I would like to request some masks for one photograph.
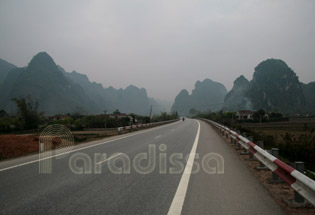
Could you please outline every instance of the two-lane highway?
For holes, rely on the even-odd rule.
[[[0,164],[0,214],[144,214],[267,214],[283,214],[282,210],[274,201],[269,194],[215,131],[207,124],[201,121],[189,119],[154,128],[75,146],[74,150],[61,157],[56,156],[51,158],[52,164],[52,174],[39,174],[38,154],[2,162]],[[224,160],[224,174],[208,174],[203,168],[202,159],[210,153],[220,154]],[[207,165],[216,166],[211,160]]]

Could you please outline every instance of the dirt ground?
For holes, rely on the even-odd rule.
[[[38,152],[39,150],[38,136],[36,135],[0,135],[0,159],[4,159],[16,157],[27,154],[32,153]]]
[[[39,134],[18,134],[20,135],[13,134],[5,134],[0,136],[0,160],[17,157],[20,156],[38,152],[39,150]],[[95,140],[102,139],[108,137],[135,131],[150,128],[146,127],[144,128],[138,128],[130,130],[119,132],[118,133],[117,128],[99,129],[84,131],[73,131],[72,133],[74,140],[74,144],[79,144],[89,142]],[[60,144],[61,140],[58,137],[53,140],[52,145],[52,149],[56,148]],[[170,122],[165,122],[168,123]]]
[[[18,134],[20,135],[12,134],[0,135],[0,160],[2,160],[21,156],[33,153],[38,153],[39,149],[39,135],[35,134]],[[112,136],[118,135],[118,131],[113,129],[109,129],[105,131],[76,131],[72,132],[75,144],[79,144],[89,142],[95,140],[101,139]],[[56,148],[60,143],[60,138],[55,138],[52,142],[52,149]]]

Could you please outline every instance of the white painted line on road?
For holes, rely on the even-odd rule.
[[[157,139],[161,137],[161,136],[162,135],[159,135],[153,138]]]
[[[200,124],[197,120],[198,125],[198,129],[197,132],[192,149],[191,151],[186,165],[179,184],[172,202],[170,208],[168,212],[169,215],[180,215],[182,210],[187,190],[194,162],[197,146],[199,141],[200,129]]]
[[[123,153],[119,153],[117,154],[112,156],[107,159],[104,160],[97,163],[98,164],[100,164],[112,159],[122,154]]]
[[[69,151],[61,153],[47,157],[41,159],[37,159],[32,161],[27,162],[11,166],[1,169],[0,168],[0,172],[11,169],[26,165],[38,162],[44,160],[50,159],[51,158],[56,157],[74,152],[94,147],[108,143],[123,139],[145,133],[156,130],[162,128],[170,126],[176,124],[181,121],[178,121],[178,122],[152,128],[151,129],[140,132],[135,133],[127,136],[125,136],[118,138],[95,144],[88,146],[83,147]]]

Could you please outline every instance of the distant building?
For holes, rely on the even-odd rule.
[[[129,117],[127,118],[132,118],[133,115],[132,114],[120,113],[114,114],[115,113],[111,114],[102,114],[97,116],[102,117],[107,117],[113,119],[119,119]]]
[[[239,120],[249,120],[253,119],[253,112],[249,110],[240,110],[236,112],[236,118]]]
[[[52,116],[48,117],[48,119],[54,121],[61,120],[65,120],[69,117],[65,115],[54,115],[56,116]]]
[[[109,114],[108,116],[111,118],[119,119],[122,118],[129,117],[129,115],[125,113],[120,113],[118,114]]]

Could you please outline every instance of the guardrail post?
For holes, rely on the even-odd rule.
[[[228,133],[228,143],[232,143],[232,135],[230,131]]]
[[[294,191],[294,202],[299,203],[304,203],[305,201],[304,197],[299,194],[298,192]],[[303,175],[304,173],[304,162],[295,162],[295,166],[296,170],[302,173]]]
[[[254,160],[254,157],[252,153],[248,151],[249,153],[249,160],[252,161]],[[247,139],[252,142],[253,142],[253,136],[249,136]]]
[[[236,141],[236,139],[232,138],[232,135],[231,138],[231,144],[235,145],[236,143],[235,139]],[[235,132],[236,132],[236,128],[231,129]],[[236,136],[234,137],[236,138]]]
[[[236,136],[236,150],[240,150],[241,148],[241,146],[239,142],[239,140]],[[237,133],[240,134],[240,130],[237,130]]]
[[[243,148],[243,152],[239,153],[242,155],[246,155],[250,153],[248,151],[244,146]],[[242,136],[248,139],[250,137],[246,137],[246,132],[243,132]]]
[[[261,170],[268,169],[260,160],[259,164],[260,162],[259,166],[256,167],[256,169]],[[257,144],[261,149],[264,149],[264,142],[262,141],[258,141]]]
[[[228,143],[232,144],[232,142],[233,140],[231,131],[228,132],[229,136],[228,134],[228,141],[229,139]]]
[[[279,149],[277,148],[273,148],[271,149],[271,153],[274,157],[278,158],[279,156]],[[279,182],[280,180],[279,176],[273,172],[272,173],[272,178],[271,182]]]

